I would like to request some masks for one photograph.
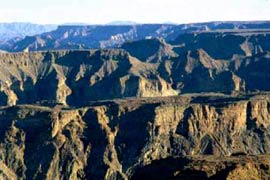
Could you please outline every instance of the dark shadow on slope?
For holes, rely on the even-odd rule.
[[[151,180],[164,180],[175,179],[174,174],[179,170],[184,168],[184,167],[191,161],[185,158],[180,158],[176,159],[172,158],[166,158],[168,159],[157,160],[152,162],[151,164],[137,168],[137,169],[131,178],[131,180],[140,180],[144,179]]]
[[[115,142],[115,146],[118,154],[118,158],[123,167],[124,170],[129,167],[133,165],[137,161],[139,156],[141,155],[142,151],[145,146],[148,141],[149,143],[150,134],[149,134],[152,129],[151,125],[155,118],[155,109],[159,104],[146,104],[139,107],[139,108],[133,111],[125,113],[120,117],[119,122],[119,131],[116,137]]]
[[[86,124],[86,128],[83,135],[84,136],[83,140],[84,144],[84,147],[87,147],[90,143],[91,147],[91,150],[90,155],[87,161],[87,167],[85,168],[85,172],[87,179],[96,180],[104,179],[106,172],[108,167],[104,164],[103,159],[104,154],[106,146],[108,145],[108,141],[106,138],[106,132],[101,128],[97,118],[97,112],[93,109],[89,109],[86,113],[83,119]]]

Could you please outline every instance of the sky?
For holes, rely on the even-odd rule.
[[[103,24],[114,21],[132,21],[140,23],[165,23],[163,22],[186,23],[216,21],[257,20],[270,20],[270,0],[0,0],[0,22],[29,22],[43,24],[83,23],[92,24]]]

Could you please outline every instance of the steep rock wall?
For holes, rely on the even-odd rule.
[[[270,152],[270,136],[269,132],[270,100],[269,96],[259,96],[235,100],[231,97],[188,97],[184,96],[176,98],[130,100],[127,104],[125,100],[100,103],[92,106],[78,109],[61,109],[61,105],[54,108],[31,106],[17,106],[0,109],[0,119],[2,123],[0,134],[1,169],[0,174],[3,179],[83,179],[87,178],[94,179],[129,179],[142,167],[150,165],[154,162],[164,159],[190,156],[195,157],[199,155],[212,155],[218,158],[244,154],[255,155],[266,154]],[[236,171],[232,171],[230,176],[235,176]]]

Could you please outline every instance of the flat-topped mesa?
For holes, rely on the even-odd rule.
[[[189,50],[193,51],[198,49],[202,49],[208,53],[212,58],[217,59],[229,60],[236,59],[240,56],[253,56],[253,55],[269,51],[270,49],[269,41],[270,39],[270,30],[253,31],[253,30],[238,30],[234,31],[221,31],[215,32],[217,31],[211,32],[208,31],[204,32],[197,32],[182,34],[170,42],[174,47],[175,45],[174,51],[178,53],[182,53]]]
[[[105,26],[101,25],[75,26],[59,26],[56,30],[46,33],[41,34],[34,36],[29,36],[23,39],[14,42],[7,45],[0,45],[0,49],[6,50],[10,52],[14,52],[23,51],[24,49],[28,49],[31,51],[43,50],[68,49],[83,49],[104,48],[117,47],[127,41],[133,41],[143,39],[147,37],[158,37],[163,36],[165,37],[170,34],[172,29],[177,25],[147,24],[145,25],[120,25],[122,26],[108,25]]]
[[[173,24],[143,24],[121,25],[70,25],[60,26],[55,30],[48,32],[44,30],[42,34],[37,31],[35,36],[27,36],[24,38],[13,39],[7,42],[2,42],[0,37],[0,49],[2,49],[11,52],[15,52],[27,50],[31,51],[63,49],[82,49],[103,48],[120,47],[124,42],[155,38],[163,38],[169,41],[174,41],[179,35],[194,32],[198,33],[203,32],[226,32],[233,31],[239,33],[245,31],[249,33],[256,33],[269,30],[270,28],[270,23],[266,21],[260,21],[256,22],[220,22],[198,23],[183,24],[179,25]],[[27,27],[28,31],[23,34],[32,35]],[[17,36],[21,37],[23,35],[19,33]],[[25,31],[24,27],[22,31]]]
[[[182,51],[177,53],[179,46],[173,46],[168,44],[163,40],[150,39],[138,42],[134,42],[135,46],[131,44],[124,46],[126,50],[121,49],[79,50],[71,50],[16,53],[0,53],[0,105],[29,104],[54,104],[59,103],[65,105],[78,106],[82,106],[93,100],[99,100],[132,97],[150,97],[173,96],[183,93],[199,93],[203,92],[226,93],[245,93],[251,91],[270,91],[270,86],[268,82],[270,78],[267,74],[270,67],[269,61],[270,57],[268,52],[256,53],[250,56],[238,55],[236,59],[224,60],[215,59],[203,48],[192,50]],[[154,46],[155,52],[151,52],[143,51],[140,47],[151,48]],[[138,50],[142,51],[142,55],[137,53]]]

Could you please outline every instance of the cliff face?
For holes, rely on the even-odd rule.
[[[269,117],[270,99],[268,95],[260,96],[235,98],[231,97],[200,96],[196,97],[184,96],[169,98],[135,100],[135,99],[104,102],[78,109],[64,109],[60,106],[53,108],[33,106],[29,105],[0,108],[0,119],[2,124],[0,128],[0,175],[2,179],[132,179],[137,179],[155,174],[160,178],[188,178],[190,174],[203,178],[216,178],[221,177],[231,179],[242,176],[247,172],[252,173],[255,179],[269,179],[269,164],[267,155],[263,156],[259,154],[268,154],[270,150]],[[253,156],[244,158],[244,154]],[[200,155],[212,155],[210,156],[198,156]]]
[[[148,65],[143,63],[128,55],[128,53],[122,50],[96,50],[91,51],[68,51],[40,53],[1,54],[1,60],[0,75],[2,104],[14,105],[17,103],[36,103],[45,101],[51,103],[55,103],[66,104],[67,102],[71,105],[83,105],[90,100],[110,99],[119,97],[140,96],[151,96],[174,95],[178,93],[169,86],[171,85],[160,77],[155,77],[153,72],[147,72],[147,69],[156,69],[155,65]],[[148,76],[152,75],[154,78],[148,78]]]
[[[236,59],[224,60],[213,59],[207,52],[202,49],[179,54],[175,51],[173,46],[168,44],[162,40],[146,40],[134,45],[127,45],[123,47],[127,50],[118,49],[104,50],[74,51],[37,52],[27,53],[4,53],[0,54],[0,104],[5,105],[28,104],[59,104],[75,106],[81,106],[86,105],[89,101],[107,99],[130,97],[150,97],[173,96],[184,93],[199,93],[203,92],[226,93],[244,93],[250,91],[269,91],[270,87],[268,82],[270,78],[268,74],[269,64],[269,53],[265,52],[258,53],[251,56],[240,56],[238,55]],[[148,53],[143,51],[144,46],[149,49],[155,46],[154,51]],[[142,56],[137,52],[145,52]]]
[[[121,48],[109,49],[75,50],[47,51],[11,53],[0,53],[0,179],[60,179],[104,179],[108,180],[127,179],[269,179],[270,127],[270,109],[269,80],[270,58],[269,31],[264,29],[254,30],[257,25],[248,30],[239,30],[251,25],[228,24],[216,23],[209,30],[210,24],[181,26],[181,32],[175,31],[176,26],[151,25],[110,27],[112,31],[107,33],[99,34],[100,29],[107,32],[107,27],[61,27],[55,32],[47,34],[46,38],[53,39],[59,35],[60,30],[63,36],[58,47],[69,49],[76,46],[89,38],[91,33],[97,33],[97,39],[107,39],[113,37],[108,43],[124,43]],[[44,41],[42,37],[30,37],[39,39],[34,48],[38,49],[45,43],[44,48],[50,47],[55,41]],[[141,37],[145,40],[125,43],[124,39]],[[144,38],[148,33],[154,33],[155,37],[167,37],[154,39]],[[212,31],[211,29],[225,29],[229,27],[238,27],[234,30]],[[88,43],[99,44],[99,40],[93,39]],[[126,35],[111,35],[120,31]],[[146,34],[140,34],[140,30],[145,31]],[[21,42],[24,47],[27,43]]]

